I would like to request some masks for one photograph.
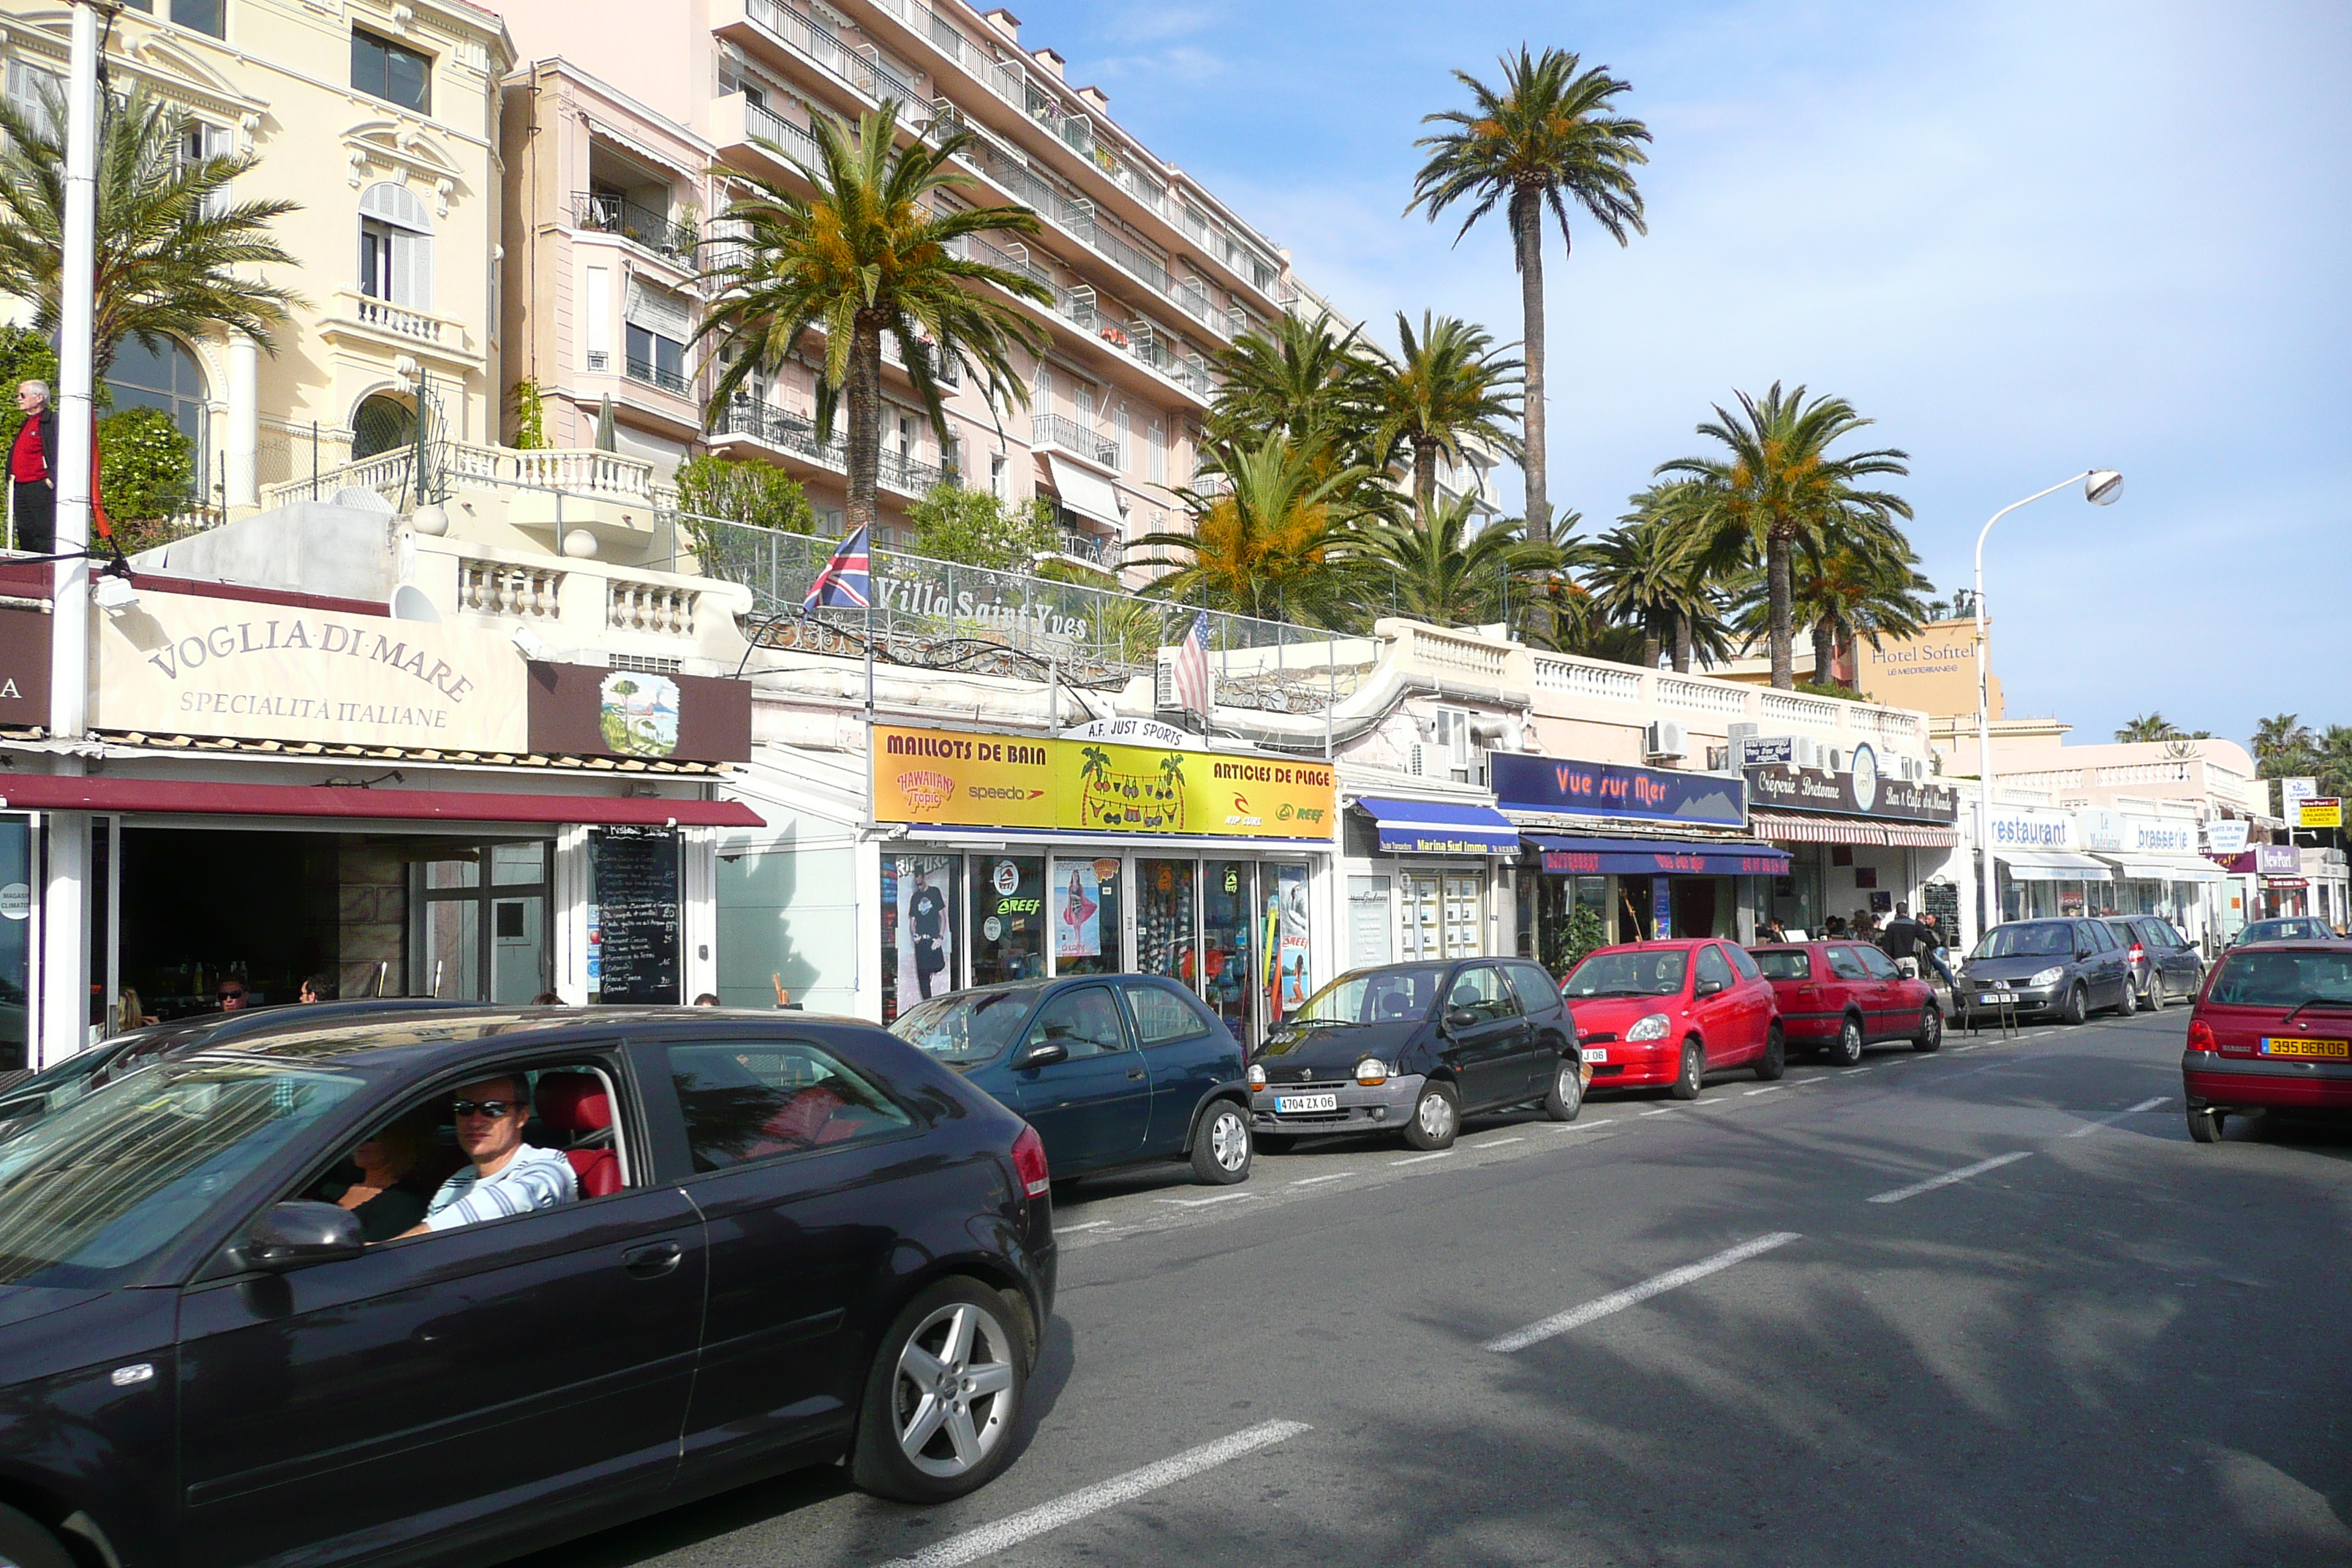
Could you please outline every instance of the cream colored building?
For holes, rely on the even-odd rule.
[[[257,153],[261,164],[232,195],[289,198],[301,204],[274,232],[299,268],[271,268],[268,280],[305,296],[269,354],[244,339],[211,334],[157,355],[128,344],[111,374],[117,402],[165,405],[199,445],[208,500],[236,515],[271,497],[308,492],[310,474],[413,437],[419,398],[438,409],[442,432],[454,440],[496,439],[501,173],[497,154],[498,81],[512,65],[513,50],[497,16],[457,0],[131,0],[112,25],[106,68],[117,91],[141,81],[188,110],[205,153]],[[63,85],[70,14],[65,6],[8,0],[0,6],[0,43],[11,100],[36,105],[44,78]]]

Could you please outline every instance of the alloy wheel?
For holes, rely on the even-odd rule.
[[[906,1340],[898,1357],[891,1406],[899,1447],[908,1462],[927,1476],[950,1479],[982,1464],[1010,1435],[1013,1419],[1014,1351],[1006,1330],[992,1313],[971,1302],[953,1302],[932,1311]]]
[[[1239,1113],[1230,1109],[1218,1110],[1213,1118],[1209,1131],[1211,1155],[1216,1164],[1228,1173],[1238,1171],[1247,1164],[1251,1152],[1248,1132]]]

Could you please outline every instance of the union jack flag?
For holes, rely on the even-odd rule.
[[[1209,716],[1211,709],[1211,675],[1208,658],[1208,628],[1205,611],[1197,615],[1192,626],[1176,650],[1172,670],[1174,692],[1180,708]]]
[[[871,584],[866,528],[862,525],[841,542],[815,579],[803,602],[803,614],[819,607],[871,608]]]

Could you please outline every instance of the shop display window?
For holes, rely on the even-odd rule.
[[[1122,868],[1119,858],[1055,858],[1049,880],[1053,921],[1055,970],[1057,974],[1110,973],[1122,972]]]
[[[981,984],[1044,977],[1045,971],[1046,938],[1044,890],[1045,861],[1042,856],[992,855],[972,857],[970,940],[972,984]]]
[[[1204,863],[1202,994],[1238,1040],[1249,1040],[1254,1026],[1252,998],[1259,988],[1255,981],[1259,972],[1255,889],[1257,867],[1250,861],[1213,860]]]
[[[1170,976],[1197,989],[1197,864],[1192,860],[1139,859],[1137,863],[1137,971]]]
[[[886,1024],[922,1000],[956,989],[961,861],[957,856],[885,855],[881,860],[882,1016]]]
[[[1265,867],[1267,879],[1267,946],[1273,959],[1273,982],[1269,994],[1268,1021],[1273,1024],[1289,1016],[1304,1005],[1312,988],[1309,984],[1310,934],[1307,868],[1297,864]],[[1476,885],[1482,879],[1445,879],[1446,882],[1466,881]]]
[[[1484,952],[1483,932],[1484,877],[1473,874],[1410,874],[1402,878],[1403,962],[1426,961],[1478,955]]]

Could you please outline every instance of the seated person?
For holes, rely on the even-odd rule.
[[[450,1177],[432,1197],[423,1223],[401,1234],[416,1236],[575,1202],[578,1191],[571,1164],[562,1153],[523,1144],[522,1132],[531,1110],[527,1079],[516,1074],[499,1076],[462,1086],[454,1097],[453,1114],[458,1145],[472,1163]]]
[[[421,1173],[431,1147],[430,1112],[412,1111],[377,1131],[355,1148],[348,1163],[331,1175],[317,1192],[320,1199],[353,1211],[361,1220],[363,1240],[372,1245],[407,1233],[425,1220],[433,1188]]]

